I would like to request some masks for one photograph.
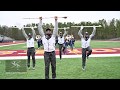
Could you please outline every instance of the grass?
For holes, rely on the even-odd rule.
[[[103,57],[105,58],[90,58],[87,62],[87,66],[85,71],[84,72],[81,68],[81,58],[67,59],[65,59],[61,60],[57,59],[57,64],[56,64],[57,66],[56,71],[57,75],[57,79],[120,79],[120,69],[119,71],[120,65],[120,57],[105,57],[107,58]],[[44,79],[44,63],[43,59],[40,59],[36,61],[36,69],[34,70],[27,70],[27,72],[17,73],[9,73],[5,72],[5,61],[0,61],[0,68],[1,66],[0,71],[1,71],[0,74],[0,79]],[[51,67],[50,69],[50,79],[51,77]]]
[[[100,58],[96,57],[98,58],[90,58],[87,62],[87,66],[85,71],[82,71],[81,66],[81,58],[67,59],[65,59],[61,60],[57,59],[57,66],[56,70],[57,74],[57,79],[120,79],[120,57],[104,57]],[[44,79],[44,61],[43,59],[40,59],[36,60],[36,69],[34,70],[27,70],[27,72],[23,72],[19,73],[20,72],[14,73],[6,72],[5,69],[5,60],[3,61],[2,59],[0,62],[0,79]],[[108,42],[102,41],[93,41],[95,40],[91,41],[91,47],[94,48],[120,48],[120,42],[116,42],[106,41]],[[0,50],[26,50],[26,45],[25,43],[17,45],[9,46],[0,47]],[[76,41],[75,44],[75,48],[81,48],[81,43],[80,41]],[[35,48],[37,48],[37,43],[35,43]],[[50,78],[51,76],[51,67],[50,69]],[[58,46],[55,47],[58,48]],[[42,46],[41,48],[43,48]]]
[[[120,42],[108,41],[100,41],[92,40],[91,43],[91,47],[94,48],[120,48]],[[81,46],[81,41],[76,41],[75,46],[76,48],[80,48]]]
[[[108,42],[102,41],[97,41],[93,40],[92,42],[91,40],[91,47],[94,48],[120,48],[120,42],[116,42],[106,41]],[[20,44],[11,46],[0,47],[0,50],[26,50],[27,49],[26,44],[25,42],[24,44]],[[80,41],[76,41],[75,44],[75,48],[81,48],[81,42]],[[37,50],[37,44],[35,41],[35,47]],[[55,47],[58,48],[58,45]],[[43,48],[43,47],[44,46],[40,47]]]

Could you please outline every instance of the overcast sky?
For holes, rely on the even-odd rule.
[[[83,21],[97,22],[99,20],[104,19],[108,21],[109,20],[114,19],[112,18],[119,19],[120,19],[120,11],[0,11],[0,25],[5,25],[9,26],[18,25],[22,25],[30,23],[37,23],[40,21],[36,19],[32,20],[22,19],[23,18],[37,18],[41,16],[44,17],[52,17],[57,16],[62,17],[60,16],[65,16],[69,17],[67,19],[59,18],[59,20],[57,21],[62,22],[75,22],[77,23]],[[50,19],[43,19],[43,23],[53,23],[54,25],[54,19],[52,18]]]

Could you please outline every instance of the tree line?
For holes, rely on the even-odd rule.
[[[119,38],[120,36],[120,20],[118,19],[113,18],[113,19],[108,22],[104,19],[100,20],[97,22],[85,22],[83,21],[79,23],[71,22],[58,22],[58,27],[60,28],[69,27],[71,28],[67,29],[69,35],[71,35],[72,34],[76,40],[80,39],[78,35],[78,32],[80,28],[72,27],[70,26],[79,26],[84,25],[82,26],[86,25],[84,26],[93,25],[99,25],[103,26],[101,28],[97,28],[95,36],[93,39],[100,40],[105,40],[115,38]],[[4,26],[0,25],[0,34],[14,39],[17,40],[25,40],[25,39],[21,31],[22,30],[20,30],[16,28],[11,28],[5,25]],[[44,31],[47,27],[52,28],[55,26],[51,23],[50,24],[46,23],[48,24],[43,23],[43,29]],[[87,28],[89,27],[83,29],[83,33],[87,31],[88,32],[91,34],[92,33],[92,29],[91,27]],[[28,24],[23,26],[31,27],[30,26],[32,25],[33,26],[38,26],[38,24],[32,23]],[[31,30],[30,28],[26,28],[25,30],[28,35],[29,31],[31,34]],[[38,36],[39,34],[37,28],[36,27],[35,31]],[[64,33],[64,30],[58,30],[61,31]]]

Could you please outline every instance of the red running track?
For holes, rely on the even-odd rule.
[[[120,48],[95,48],[93,49],[92,50],[92,54],[120,54]],[[26,55],[26,50],[0,50],[0,57],[15,56],[26,56],[27,54]],[[66,50],[66,55],[81,55],[81,48],[76,48],[72,51],[69,49]],[[15,42],[1,43],[0,42],[0,46],[9,45],[14,44],[23,43],[26,41],[15,41]],[[44,50],[42,49],[36,49],[36,56],[43,56],[44,52]],[[60,54],[59,53],[59,51],[57,48],[56,50],[56,55]]]
[[[14,56],[26,56],[27,55],[26,50],[0,50],[0,57]],[[92,54],[120,54],[120,48],[98,48],[100,49],[96,48],[94,49],[92,49]],[[81,48],[76,49],[78,48],[76,48],[72,51],[69,49],[66,50],[66,55],[81,55]],[[36,56],[43,56],[44,52],[44,50],[42,49],[36,49]],[[59,51],[60,50],[56,49],[56,55],[59,55]]]

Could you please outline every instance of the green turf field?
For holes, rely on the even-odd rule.
[[[94,48],[120,48],[120,42],[116,42],[108,41],[109,42],[101,41],[93,41],[95,40],[91,41],[91,47]],[[26,44],[18,44],[20,45],[16,45],[10,46],[0,47],[0,50],[26,50]],[[75,44],[75,48],[81,48],[81,42],[80,41],[76,41]],[[35,48],[37,48],[37,42],[35,42]],[[56,49],[58,46],[57,44]],[[40,47],[43,48],[43,47],[44,46]]]
[[[97,58],[89,58],[89,60],[87,62],[86,72],[81,69],[81,58],[67,59],[65,59],[61,60],[57,59],[57,70],[56,68],[57,74],[57,79],[120,79],[120,57],[99,57],[101,58],[95,57]],[[5,63],[6,61],[1,60],[0,63],[0,79],[44,79],[44,63],[43,59],[38,59],[36,62],[36,69],[34,70],[27,70],[27,72],[16,72],[14,73],[10,72],[6,72],[5,69]],[[120,48],[120,42],[116,42],[108,41],[110,42],[98,41],[91,41],[91,47],[94,48]],[[26,50],[26,44],[18,44],[20,45],[16,45],[10,46],[0,47],[0,50]],[[75,48],[81,48],[81,43],[80,41],[76,41],[75,44]],[[35,43],[35,48],[37,48],[37,43]],[[51,77],[51,71],[50,72],[50,79]],[[57,45],[56,49],[58,47]],[[51,70],[51,68],[49,69]]]
[[[87,66],[85,71],[84,72],[81,68],[81,60],[80,58],[70,59],[65,59],[61,60],[57,59],[57,66],[56,70],[57,74],[57,79],[120,79],[120,57],[112,57],[108,58],[108,57],[106,58],[90,58],[87,62]],[[12,73],[12,72],[10,73],[5,71],[5,61],[0,61],[0,79],[44,79],[44,63],[43,59],[39,59],[38,61],[37,59],[36,65],[36,69],[34,70],[27,70],[27,72],[17,73],[19,72]],[[50,79],[51,77],[51,67],[50,69]]]

